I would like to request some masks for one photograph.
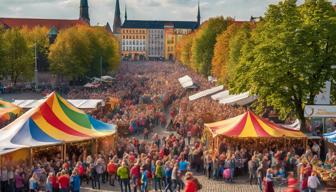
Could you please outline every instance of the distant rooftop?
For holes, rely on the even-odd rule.
[[[173,28],[188,29],[195,29],[198,27],[198,23],[195,21],[163,21],[157,20],[159,21],[151,20],[125,20],[122,26],[122,28],[135,28],[154,29],[164,29],[164,26],[167,25],[172,25],[175,27]]]
[[[31,18],[0,18],[0,25],[3,25],[8,28],[19,27],[23,27],[25,26],[29,28],[33,28],[38,26],[50,28],[55,27],[59,30],[62,29],[71,27],[77,25],[88,25],[85,21],[78,19],[71,20],[65,19],[49,19]]]

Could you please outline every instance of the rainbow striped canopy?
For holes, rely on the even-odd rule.
[[[18,116],[21,112],[21,108],[11,103],[1,100],[0,101],[0,125],[3,122],[10,120]]]
[[[82,141],[111,135],[116,133],[116,126],[104,123],[93,118],[70,104],[63,98],[54,92],[47,97],[40,105],[28,111],[6,127],[0,130],[0,149],[12,146],[32,147],[65,143],[72,142]]]
[[[232,137],[239,138],[274,138],[274,137],[278,138],[282,137],[301,138],[306,138],[305,134],[300,131],[290,130],[281,128],[270,122],[262,119],[255,114],[251,111],[248,111],[243,114],[233,118],[222,121],[217,122],[208,124],[205,124],[206,128],[209,130],[213,137],[220,136]]]

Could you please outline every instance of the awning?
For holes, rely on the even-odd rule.
[[[72,104],[75,107],[81,109],[94,109],[96,108],[98,104],[103,103],[103,100],[99,99],[89,99],[85,100],[68,100],[68,102]],[[13,103],[17,105],[22,108],[27,109],[33,108],[41,104],[45,99],[40,99],[42,100],[15,100]]]
[[[247,92],[243,93],[235,95],[230,95],[224,98],[219,101],[221,104],[234,105],[245,105],[251,103],[256,100],[257,97],[256,96],[252,96],[248,93],[250,92]]]
[[[223,91],[222,91],[218,93],[211,96],[212,99],[217,101],[218,99],[218,101],[228,97],[230,96],[229,93],[229,91],[227,90]]]
[[[205,124],[206,128],[212,133],[213,137],[219,136],[223,136],[237,138],[282,138],[280,137],[289,138],[306,138],[306,135],[299,131],[284,129],[270,122],[259,117],[251,111],[248,111],[243,114],[230,119],[209,124]]]
[[[193,87],[194,83],[191,77],[187,75],[185,76],[184,76],[178,79],[178,80],[183,88],[188,88]]]
[[[327,140],[332,143],[336,143],[336,131],[333,132],[324,134],[323,137]]]
[[[224,86],[222,85],[220,86],[214,87],[210,89],[205,90],[190,96],[189,95],[189,100],[191,101],[199,99],[206,96],[211,95],[220,91],[224,89]]]

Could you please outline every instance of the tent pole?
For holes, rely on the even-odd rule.
[[[95,139],[95,154],[98,155],[99,154],[98,147],[98,139]]]
[[[65,142],[64,144],[64,148],[63,146],[64,151],[63,149],[64,155],[64,162],[66,160],[67,156],[67,146]]]
[[[0,155],[0,171],[2,174],[2,163],[3,155]]]
[[[33,162],[33,149],[32,148],[28,149],[30,150],[29,154],[30,152],[30,166],[32,166]]]

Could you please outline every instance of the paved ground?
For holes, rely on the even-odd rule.
[[[249,185],[246,178],[241,178],[237,180],[233,184],[229,183],[225,183],[224,181],[219,181],[209,180],[204,176],[197,176],[198,179],[201,183],[203,187],[201,191],[204,192],[258,192],[258,190],[257,185]],[[120,190],[119,186],[114,187],[106,185],[102,186],[101,190],[93,190],[88,186],[83,186],[81,191],[86,192],[107,191],[111,191],[115,192],[120,191]],[[276,187],[276,192],[280,192],[284,191],[284,187]],[[154,192],[154,190],[150,191]]]

